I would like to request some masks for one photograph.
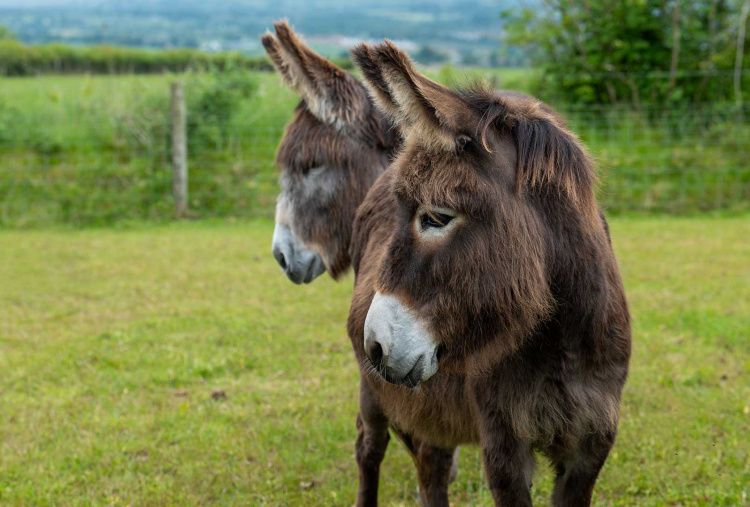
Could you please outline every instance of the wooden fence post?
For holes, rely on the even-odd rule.
[[[186,215],[188,206],[188,177],[187,154],[186,113],[183,85],[174,81],[171,85],[171,121],[172,143],[173,189],[175,204],[175,213],[177,218],[182,218]]]

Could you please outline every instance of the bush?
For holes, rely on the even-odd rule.
[[[230,126],[238,110],[241,101],[250,97],[256,88],[256,84],[249,73],[241,69],[236,69],[219,76],[215,76],[204,86],[188,96],[188,131],[189,143],[194,146],[221,150],[224,141],[228,138]]]

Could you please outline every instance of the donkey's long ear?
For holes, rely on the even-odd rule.
[[[480,119],[478,112],[457,94],[449,89],[425,77],[416,70],[410,58],[389,41],[375,46],[359,45],[353,52],[354,59],[361,71],[371,93],[379,105],[409,136],[413,135],[432,146],[438,148],[452,150],[461,143],[462,137],[471,132]]]
[[[352,49],[352,58],[362,74],[365,83],[371,95],[381,110],[391,119],[395,121],[399,118],[399,107],[392,95],[389,86],[383,77],[379,57],[373,53],[371,46],[362,43]]]
[[[361,121],[364,116],[364,106],[362,101],[366,101],[365,91],[360,83],[344,70],[310,49],[292,29],[287,20],[274,22],[275,34],[268,32],[260,38],[269,57],[281,76],[283,81],[303,98],[311,112],[321,121],[341,127]]]

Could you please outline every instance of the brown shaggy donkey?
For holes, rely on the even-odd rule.
[[[281,170],[281,193],[278,199],[273,244],[274,256],[291,280],[296,283],[308,283],[327,270],[336,279],[350,267],[349,249],[355,213],[374,181],[387,167],[400,140],[397,133],[374,106],[362,84],[351,75],[307,47],[285,21],[275,23],[276,35],[269,33],[262,36],[262,43],[284,82],[302,96],[292,121],[287,127],[277,153],[277,163]]]
[[[285,83],[300,94],[302,98],[280,144],[277,159],[281,172],[281,193],[278,200],[273,246],[273,254],[290,279],[296,283],[309,283],[326,270],[336,279],[350,267],[349,250],[355,213],[375,179],[388,167],[400,142],[399,133],[373,104],[363,85],[348,73],[314,52],[304,44],[285,21],[275,23],[275,36],[269,32],[262,37],[264,47]],[[396,428],[391,430],[404,443],[415,461],[420,477],[441,477],[442,483],[429,489],[447,491],[448,483],[455,478],[457,471],[457,457],[434,455],[416,439]],[[419,491],[423,497],[428,488],[423,484]]]
[[[504,506],[531,506],[530,488],[536,449],[550,459],[557,472],[553,500],[555,506],[589,506],[594,484],[617,435],[620,395],[627,376],[631,345],[629,312],[607,225],[594,197],[594,167],[583,146],[555,112],[539,101],[524,94],[476,89],[458,93],[419,75],[406,55],[388,42],[377,46],[360,45],[352,53],[376,102],[401,130],[405,144],[391,167],[378,179],[357,212],[351,254],[356,280],[348,328],[361,373],[356,455],[359,467],[358,506],[377,503],[378,468],[386,450],[389,425],[396,426],[420,447],[424,465],[418,470],[422,502],[431,505],[447,505],[447,464],[458,444],[480,444],[487,478],[495,503]]]

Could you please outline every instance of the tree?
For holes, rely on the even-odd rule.
[[[729,100],[733,95],[732,79],[737,43],[738,24],[741,0],[620,0],[543,0],[538,8],[503,12],[509,42],[523,45],[530,50],[535,62],[544,70],[539,93],[577,103],[627,103],[637,107],[643,103],[681,103]]]

